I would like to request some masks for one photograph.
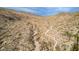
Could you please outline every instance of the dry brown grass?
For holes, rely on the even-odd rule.
[[[79,46],[77,43],[78,43],[78,40],[77,40],[79,36],[79,15],[77,14],[62,13],[54,16],[50,16],[46,17],[37,16],[27,13],[21,13],[13,11],[8,10],[10,11],[5,10],[4,12],[4,10],[0,10],[0,50],[3,51],[21,51],[19,50],[24,51],[44,51],[42,50],[47,51],[70,51],[76,49],[74,50],[79,50],[79,48],[77,46]],[[77,37],[71,36],[67,34],[70,33],[72,34],[70,35],[76,35],[77,33]],[[75,43],[76,45],[76,46],[74,49]]]

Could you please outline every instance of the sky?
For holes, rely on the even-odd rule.
[[[48,16],[57,14],[61,12],[79,12],[79,7],[7,7],[8,9],[12,9],[18,11],[22,11],[31,13],[42,16]]]

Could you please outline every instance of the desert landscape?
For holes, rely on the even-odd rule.
[[[78,51],[79,49],[79,12],[72,13],[62,12],[58,14],[49,16],[41,16],[29,13],[19,12],[18,12],[14,10],[4,9],[0,9],[0,51]]]

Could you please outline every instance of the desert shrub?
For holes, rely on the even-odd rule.
[[[68,31],[66,31],[65,34],[69,39],[70,41],[73,36],[75,41],[76,41],[73,46],[73,50],[72,48],[73,51],[78,51],[79,50],[78,46],[79,46],[78,42],[79,44],[79,31],[75,34],[72,33]]]

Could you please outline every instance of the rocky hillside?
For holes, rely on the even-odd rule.
[[[66,13],[61,13],[57,15],[53,16],[45,16],[47,17],[33,15],[33,14],[26,13],[22,13],[14,11],[8,10],[0,10],[0,51],[77,51],[79,50],[78,46],[79,48],[79,13],[72,13],[74,14]]]

